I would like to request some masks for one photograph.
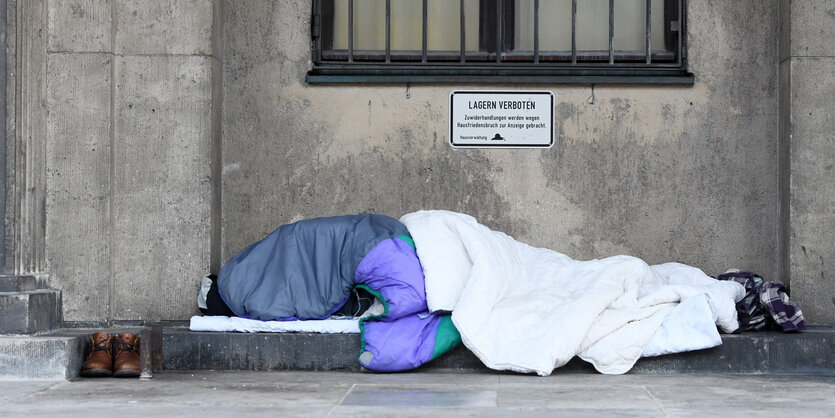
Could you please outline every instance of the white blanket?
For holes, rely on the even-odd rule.
[[[461,334],[463,342],[489,368],[547,375],[576,355],[592,363],[599,372],[615,374],[627,372],[642,354],[653,355],[707,347],[721,343],[713,323],[729,333],[738,327],[734,302],[744,297],[744,288],[737,283],[715,281],[699,269],[676,263],[650,266],[636,257],[617,256],[599,260],[579,261],[551,250],[531,247],[500,232],[490,230],[468,215],[444,211],[419,211],[400,218],[414,239],[426,279],[427,302],[431,311],[451,311],[453,322]],[[684,308],[664,322],[683,300],[694,297]]]

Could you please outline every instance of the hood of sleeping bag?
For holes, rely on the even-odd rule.
[[[387,216],[370,214],[361,214],[310,219],[281,226],[262,240],[251,245],[234,256],[223,267],[218,275],[218,290],[222,299],[237,316],[254,319],[267,320],[317,319],[328,317],[345,303],[354,284],[356,269],[365,256],[382,241],[409,235],[406,227],[395,219]]]

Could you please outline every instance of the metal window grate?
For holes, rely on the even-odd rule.
[[[571,49],[562,51],[543,51],[540,46],[540,0],[533,0],[533,22],[524,22],[533,26],[533,50],[514,51],[512,46],[513,0],[480,0],[482,30],[478,51],[467,50],[465,0],[460,0],[460,51],[435,51],[428,48],[428,0],[421,0],[421,50],[392,50],[392,0],[385,0],[385,50],[355,49],[354,29],[355,13],[354,0],[347,0],[347,49],[335,49],[333,32],[334,0],[314,0],[313,35],[313,68],[308,74],[308,83],[360,82],[465,82],[578,83],[649,83],[692,84],[694,78],[686,69],[685,31],[686,0],[653,0],[665,2],[664,18],[664,49],[652,51],[652,0],[645,0],[645,49],[627,51],[615,49],[615,0],[608,0],[608,51],[578,51],[577,12],[578,0],[571,1]],[[485,16],[489,16],[490,25],[484,25]]]

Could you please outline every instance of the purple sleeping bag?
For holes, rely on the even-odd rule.
[[[367,369],[378,371],[399,371],[413,369],[439,356],[460,343],[460,335],[455,328],[449,315],[429,314],[426,302],[423,272],[411,239],[407,236],[398,236],[397,238],[381,241],[365,256],[356,269],[355,284],[366,289],[384,303],[385,310],[382,314],[360,319],[361,336],[360,363]]]

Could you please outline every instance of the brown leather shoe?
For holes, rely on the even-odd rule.
[[[129,333],[122,333],[114,337],[114,361],[113,376],[118,377],[139,377],[141,368],[139,354],[140,352],[140,339],[137,335]]]
[[[113,376],[112,339],[109,333],[105,331],[99,331],[90,336],[91,347],[88,355],[82,365],[80,375],[84,377],[104,377]]]

